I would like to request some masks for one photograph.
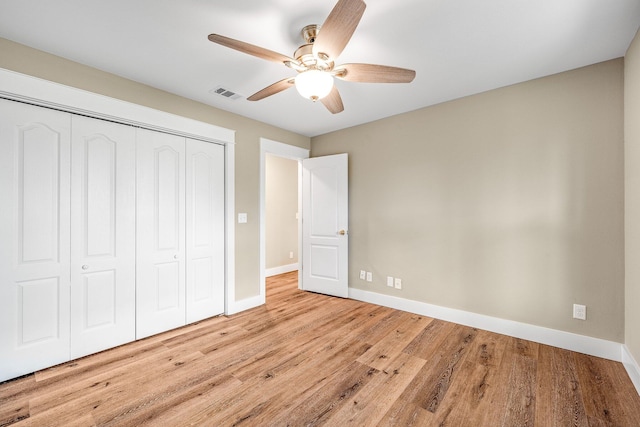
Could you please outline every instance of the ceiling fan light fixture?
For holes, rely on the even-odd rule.
[[[325,97],[330,93],[333,87],[333,76],[329,73],[321,70],[311,69],[298,74],[295,79],[295,86],[300,95],[315,102],[316,101]]]

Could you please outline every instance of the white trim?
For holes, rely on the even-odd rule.
[[[226,273],[225,290],[225,314],[229,315],[231,311],[235,311],[235,213],[235,144],[227,144],[225,147],[225,206],[226,210],[225,215],[225,250],[226,264],[225,269]]]
[[[303,254],[302,237],[303,213],[302,206],[303,202],[302,183],[302,173],[303,175],[302,159],[298,159],[298,173],[297,177],[298,181],[298,224],[298,270],[300,271],[302,268],[302,258]],[[303,275],[299,274],[298,279],[298,288],[302,290],[303,288],[303,281],[302,276]]]
[[[294,160],[300,161],[309,157],[310,150],[274,141],[264,138],[260,138],[260,207],[259,205],[260,229],[259,245],[260,251],[260,277],[259,296],[266,302],[266,227],[265,194],[266,153]],[[298,222],[298,260],[302,259],[301,230],[301,219]],[[298,171],[298,211],[301,216],[301,191],[300,180],[301,168],[299,164]]]
[[[226,315],[231,315],[254,308],[265,304],[265,301],[260,295],[233,302],[230,307],[229,311],[224,314]]]
[[[265,269],[265,277],[269,277],[290,272],[299,270],[299,266],[298,263],[291,263],[293,264],[284,265],[276,267]]]
[[[635,359],[629,350],[626,344],[622,346],[622,362],[631,380],[635,387],[639,395],[640,393],[640,366]]]
[[[435,318],[489,331],[591,355],[617,361],[622,361],[621,343],[571,333],[523,323],[420,302],[372,292],[353,288],[349,288],[349,297],[353,299]]]
[[[235,226],[234,218],[235,206],[235,168],[235,131],[221,127],[98,94],[0,68],[0,97],[92,117],[201,140],[225,145],[225,154],[226,230],[226,255],[225,312],[234,309],[235,295]]]
[[[235,131],[173,114],[135,104],[87,91],[30,76],[4,69],[0,69],[0,97],[92,117],[183,136],[191,138],[226,144],[235,142]]]

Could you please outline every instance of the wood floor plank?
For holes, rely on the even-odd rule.
[[[222,406],[227,406],[231,408],[226,412],[218,412],[216,416],[226,419],[233,419],[260,424],[267,424],[290,402],[300,398],[305,395],[312,395],[327,384],[329,376],[349,365],[369,348],[368,344],[351,340],[338,332],[327,336],[325,342],[318,342],[313,345],[301,350],[298,357],[292,358],[275,366],[265,366],[263,372],[249,380],[244,381],[238,395],[233,397],[233,405],[224,401]],[[315,369],[321,365],[322,370]]]
[[[2,401],[2,405],[0,411],[0,426],[12,424],[17,422],[30,416],[29,403],[28,398],[24,398],[20,399],[12,399],[12,401]]]
[[[183,401],[172,406],[168,405],[158,412],[148,411],[145,419],[134,418],[125,424],[109,424],[119,427],[123,425],[135,427],[180,426],[213,426],[211,418],[206,415],[200,419],[196,418],[198,414],[215,413],[220,401],[235,393],[241,383],[236,379],[230,376],[226,376],[222,381],[199,393],[192,399],[187,401]],[[221,422],[220,426],[229,425]]]
[[[299,291],[296,272],[267,279],[267,304],[232,316],[215,317],[0,384],[0,427],[55,426],[258,426],[348,425],[369,426],[590,426],[640,427],[640,399],[622,364],[362,302]]]
[[[281,345],[274,349],[270,348],[239,364],[233,371],[233,376],[243,380],[269,372],[273,373],[281,370],[287,366],[298,366],[305,363],[316,364],[320,353],[331,349],[351,340],[350,336],[347,332],[352,324],[351,315],[357,315],[361,312],[371,310],[364,306],[350,312],[350,316],[344,316],[334,315],[325,319],[314,327],[304,331],[294,339],[286,340]]]
[[[383,337],[364,354],[357,360],[362,363],[380,370],[387,369],[393,361],[403,350],[408,344],[412,342],[419,333],[426,328],[433,319],[409,313],[403,313],[403,315],[399,320],[399,324]]]
[[[504,408],[504,416],[500,425],[505,426],[533,426],[535,422],[536,385],[538,344],[515,338],[509,338],[502,361],[503,371],[509,375],[505,384],[506,396]]]
[[[360,426],[367,425],[375,425],[382,419],[393,404],[427,362],[423,360],[404,353],[399,353],[395,356],[390,356],[384,369],[378,371],[374,378],[362,387],[352,398],[352,404],[346,404],[328,418],[327,424],[339,426],[354,425]]]
[[[287,412],[284,418],[280,415],[273,419],[274,425],[287,425],[296,426],[300,425],[309,426],[319,426],[325,424],[330,417],[344,405],[352,404],[352,399],[362,387],[381,372],[355,361],[350,364],[344,366],[330,377],[323,387],[319,388],[316,392]]]
[[[457,377],[458,366],[464,357],[469,346],[477,334],[477,330],[466,326],[456,325],[446,339],[442,340],[439,347],[428,352],[413,355],[417,357],[421,357],[429,362],[412,382],[400,398],[410,402],[432,413],[436,413],[450,386]]]
[[[417,335],[413,341],[407,345],[403,351],[406,353],[427,359],[431,357],[438,349],[443,341],[447,339],[449,335],[453,331],[456,326],[454,323],[442,321],[443,320],[433,319],[421,333]]]
[[[401,397],[393,403],[393,405],[378,424],[378,427],[425,427],[436,426],[435,421],[435,415],[427,410],[409,401],[405,400]]]
[[[486,425],[494,425],[496,417],[493,413],[493,406],[491,398],[503,385],[499,383],[496,377],[499,369],[507,342],[507,337],[479,330],[477,335],[471,344],[465,357],[461,362],[457,375],[465,380],[453,382],[439,409],[435,420],[436,424],[444,426],[467,425],[481,426]]]
[[[589,425],[598,425],[613,426],[624,425],[624,420],[627,419],[632,412],[625,409],[627,403],[627,399],[620,399],[615,390],[619,387],[613,381],[614,376],[612,375],[613,365],[606,360],[577,353],[572,353],[577,363],[577,370],[581,385],[584,390],[584,400],[586,412],[589,420]]]
[[[406,313],[394,310],[388,310],[386,315],[380,318],[369,328],[360,331],[360,334],[356,337],[360,340],[372,344],[372,345],[376,343],[400,325]]]
[[[101,352],[90,356],[77,359],[35,373],[36,385],[39,389],[46,386],[58,387],[58,384],[64,384],[65,381],[69,380],[73,382],[84,376],[93,376],[100,372],[105,372],[125,366],[131,363],[135,363],[147,357],[152,357],[160,352],[164,351],[166,347],[159,342],[153,341],[146,339],[127,344],[127,352],[119,352],[111,350]]]
[[[136,411],[122,412],[104,418],[100,425],[104,427],[137,426],[169,426],[190,425],[187,423],[190,414],[198,413],[215,408],[218,403],[226,397],[236,393],[242,383],[231,375],[223,374],[217,377],[210,378],[205,381],[196,383],[189,387],[182,388],[181,392],[167,394],[152,405],[144,406],[138,406]],[[204,425],[204,423],[199,423],[191,425]]]
[[[581,427],[589,427],[585,411],[582,388],[576,369],[575,359],[570,351],[540,344],[538,354],[536,402],[536,423],[543,425],[563,425]]]
[[[95,411],[104,405],[108,407],[118,406],[130,399],[125,392],[133,383],[141,390],[146,390],[152,388],[149,384],[155,381],[161,384],[164,377],[174,370],[186,359],[195,357],[190,350],[165,348],[164,353],[159,353],[153,357],[143,359],[133,367],[129,365],[74,382],[66,382],[58,388],[34,396],[30,401],[30,410],[32,415],[47,411],[50,412],[65,411],[71,408],[86,411]]]

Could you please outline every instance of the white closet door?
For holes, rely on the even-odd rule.
[[[0,381],[24,374],[68,360],[70,355],[69,345],[70,257],[69,251],[70,221],[70,118],[69,114],[0,99],[0,360]]]
[[[142,129],[137,129],[137,230],[136,251],[137,255],[136,268],[136,338],[141,338],[184,325],[186,321],[185,312],[185,138]]]
[[[224,229],[225,222],[224,213],[224,147],[215,144],[194,140],[187,140],[187,177],[186,181],[187,197],[186,203],[187,227],[186,241],[187,245],[187,295],[187,324],[192,322],[223,313],[224,309],[224,280],[225,276]]]
[[[135,128],[128,126],[74,115],[72,119],[71,259],[71,357],[76,358],[135,340]]]

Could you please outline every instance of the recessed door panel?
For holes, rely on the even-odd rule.
[[[213,269],[212,262],[212,257],[204,257],[206,258],[192,259],[193,267],[193,277],[190,279],[193,280],[193,294],[190,299],[195,303],[201,303],[213,297],[213,288],[211,285],[213,281],[212,273]]]
[[[84,194],[79,195],[85,199],[84,212],[86,228],[85,239],[86,257],[115,256],[116,229],[115,231],[116,199],[117,190],[116,183],[116,175],[119,171],[116,156],[116,148],[118,141],[109,138],[103,134],[89,134],[80,143],[84,143],[85,160],[84,175]],[[131,133],[132,129],[121,129],[126,133]],[[77,123],[80,119],[76,119],[73,123]],[[119,126],[112,123],[113,127]],[[132,144],[131,140],[126,142]]]
[[[185,282],[185,138],[142,129],[137,129],[137,184],[136,273],[136,337],[141,338],[170,329],[184,325],[186,321]]]
[[[312,278],[338,280],[339,250],[335,246],[311,245],[310,248],[311,252],[310,256],[311,262],[309,274]]]
[[[20,263],[49,262],[57,262],[60,245],[58,232],[59,204],[58,192],[59,188],[60,160],[60,133],[43,123],[31,123],[17,127],[18,171],[18,205],[20,253]]]
[[[83,287],[84,311],[84,326],[85,332],[98,328],[102,331],[107,327],[111,327],[116,324],[117,292],[116,274],[115,270],[108,270],[83,275],[84,286]]]
[[[312,237],[337,238],[336,232],[339,228],[338,221],[338,212],[330,207],[337,207],[338,187],[337,177],[334,169],[325,167],[319,167],[312,170],[309,177],[310,183],[310,194],[314,196],[310,198],[310,232]]]
[[[194,236],[194,247],[199,248],[211,246],[213,237],[211,231],[213,225],[211,219],[214,206],[215,191],[213,179],[215,166],[220,167],[220,165],[214,165],[214,159],[206,153],[202,152],[191,153],[190,162],[191,189],[191,195],[192,203],[190,206],[193,223],[193,229],[199,231]]]
[[[224,228],[225,224],[224,209],[224,146],[193,140],[187,140],[187,207],[187,321],[192,322],[219,314],[224,311],[224,281],[225,277],[224,262]]]
[[[156,271],[156,284],[157,306],[158,312],[166,310],[177,309],[181,308],[180,293],[180,285],[182,281],[180,279],[180,264],[177,260],[176,262],[160,263],[155,265]]]
[[[181,199],[184,193],[181,187],[184,181],[182,175],[184,168],[180,167],[181,153],[169,146],[165,145],[154,149],[155,165],[154,169],[155,195],[155,234],[157,238],[157,250],[176,250],[180,248],[180,239],[184,225],[180,223],[181,217],[180,213]]]
[[[18,302],[17,300],[19,329],[19,348],[50,340],[57,340],[61,329],[59,308],[60,296],[60,288],[58,278],[48,278],[39,280],[27,281],[18,283]]]
[[[73,115],[72,124],[72,176],[71,283],[71,337],[72,357],[79,357],[135,340],[135,129],[129,126]]]
[[[0,99],[0,199],[2,206],[0,210],[0,381],[63,362],[69,359],[70,262],[69,245],[70,223],[70,114]]]

